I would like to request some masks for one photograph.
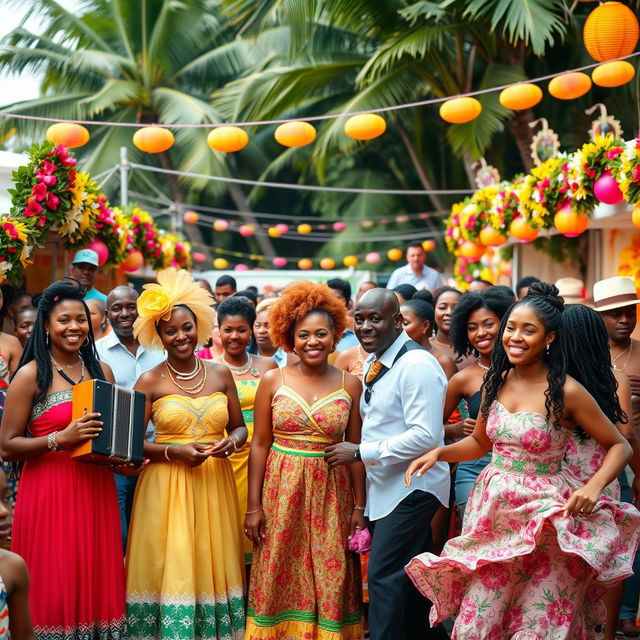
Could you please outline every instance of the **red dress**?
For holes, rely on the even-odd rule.
[[[40,640],[119,640],[125,637],[125,583],[118,503],[113,473],[106,467],[74,461],[66,451],[46,453],[25,463],[20,482],[14,518],[12,550],[24,557],[31,576],[30,605],[35,635]],[[52,393],[33,407],[29,427],[29,434],[34,438],[65,428],[71,420],[71,390]]]

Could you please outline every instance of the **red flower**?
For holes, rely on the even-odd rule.
[[[34,200],[30,200],[25,208],[23,213],[27,217],[31,217],[37,215],[41,213],[44,208]]]
[[[632,181],[636,184],[640,184],[640,165],[639,165],[634,168],[632,175]]]
[[[75,158],[71,157],[68,158],[62,161],[62,163],[63,165],[68,167],[75,166],[77,162]]]
[[[36,173],[36,178],[42,183],[48,186],[54,186],[57,182],[57,177],[54,175],[48,175],[40,171]]]
[[[7,249],[8,252],[14,254],[12,253],[16,253],[16,248],[12,246],[9,246]]]
[[[620,147],[615,147],[605,152],[605,157],[610,160],[611,160],[617,157],[624,150]]]
[[[51,175],[55,173],[56,169],[56,165],[50,162],[45,160],[46,161],[43,161],[40,167],[39,172],[41,172],[46,175]]]
[[[552,623],[557,626],[570,626],[574,616],[574,607],[570,600],[566,598],[561,598],[549,604],[547,608],[547,614]]]
[[[2,225],[4,229],[8,234],[11,238],[15,240],[19,238],[18,232],[17,231],[12,223],[7,222]]]
[[[47,208],[53,211],[57,210],[58,206],[60,202],[60,198],[50,191],[47,196],[46,203]]]
[[[32,195],[33,199],[39,202],[43,200],[47,195],[47,189],[46,185],[42,183],[38,183],[33,187],[31,196]]]

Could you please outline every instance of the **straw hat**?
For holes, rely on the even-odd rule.
[[[633,279],[629,277],[620,276],[616,276],[595,283],[593,289],[594,307],[596,311],[605,311],[640,303]]]
[[[565,304],[580,304],[585,302],[585,286],[583,281],[579,279],[570,277],[565,277],[557,280],[554,285],[559,289],[559,294],[564,300]]]

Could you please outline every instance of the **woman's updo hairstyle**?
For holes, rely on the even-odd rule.
[[[78,301],[82,304],[87,318],[88,332],[87,340],[80,348],[79,352],[84,362],[86,369],[93,379],[105,379],[97,354],[90,319],[90,312],[84,300],[85,296],[85,290],[76,279],[67,277],[50,285],[41,295],[38,302],[36,317],[31,335],[25,346],[18,368],[35,359],[37,367],[36,382],[39,392],[37,401],[44,400],[53,378],[53,370],[45,325],[49,321],[51,313],[56,306],[62,302],[68,300]]]
[[[512,306],[509,312],[503,317],[498,338],[493,352],[490,370],[487,372],[483,386],[484,392],[484,399],[481,411],[483,416],[487,417],[491,407],[504,383],[510,370],[514,367],[509,360],[502,343],[505,328],[513,312],[518,308],[529,306],[545,329],[545,335],[556,331],[556,337],[545,352],[544,359],[548,369],[547,378],[548,386],[545,392],[545,400],[546,418],[559,428],[564,406],[563,393],[567,370],[565,351],[562,347],[562,314],[564,310],[564,301],[555,285],[544,282],[534,282],[529,287],[528,293],[523,299]]]
[[[411,300],[408,300],[401,304],[401,309],[405,307],[409,309],[422,323],[428,321],[430,325],[430,331],[427,337],[431,337],[434,332],[435,324],[435,318],[434,305],[423,299],[412,298]]]
[[[249,299],[243,296],[233,295],[225,299],[217,308],[217,322],[220,327],[225,319],[232,316],[239,316],[246,320],[252,331],[256,316],[256,308]]]

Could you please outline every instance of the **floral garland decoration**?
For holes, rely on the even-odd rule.
[[[161,231],[159,235],[159,240],[162,245],[162,249],[164,264],[165,268],[171,266],[187,269],[191,269],[191,248],[189,243],[181,240],[177,235]]]
[[[128,245],[132,244],[133,240],[129,230],[130,221],[124,214],[117,209],[112,209],[104,195],[100,194],[97,198],[97,209],[98,213],[96,223],[96,239],[102,241],[108,249],[109,255],[107,259],[106,264],[116,265],[124,261],[127,253],[127,249]]]
[[[160,269],[164,268],[163,246],[159,239],[159,232],[151,215],[137,206],[134,206],[129,215],[130,222],[131,242],[130,248],[140,251],[144,257],[145,263],[150,265],[153,269]]]
[[[1,215],[0,220],[0,284],[6,279],[16,284],[21,284],[24,269],[31,264],[32,243],[34,239],[34,233],[28,224],[9,215]]]
[[[74,183],[70,190],[71,198],[71,208],[67,211],[64,221],[57,223],[57,229],[62,238],[65,248],[72,251],[85,246],[96,236],[96,225],[99,207],[98,198],[100,194],[96,184],[87,173],[79,172],[76,176]]]
[[[520,214],[520,191],[522,187],[523,177],[519,176],[511,183],[504,182],[500,184],[488,215],[488,224],[495,229],[507,233],[510,225],[514,218]]]
[[[632,140],[628,141],[625,145],[622,153],[617,156],[617,165],[614,170],[614,174],[618,183],[625,200],[635,206],[640,202],[640,136]]]

